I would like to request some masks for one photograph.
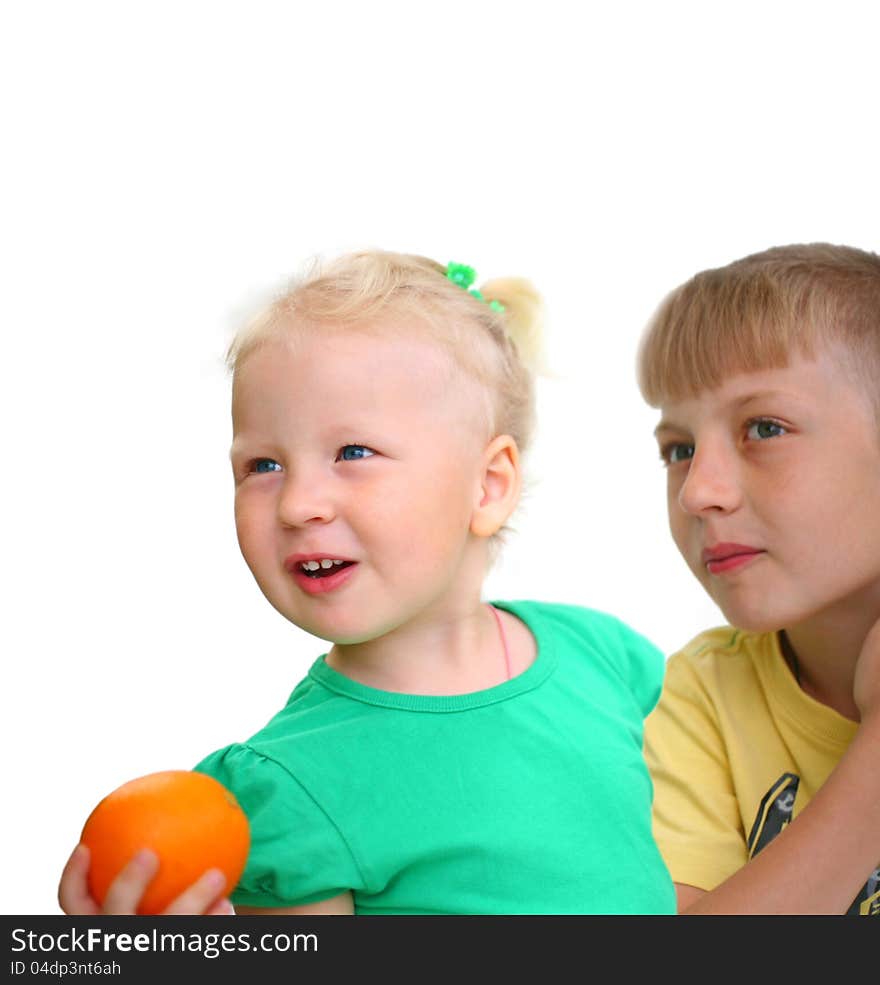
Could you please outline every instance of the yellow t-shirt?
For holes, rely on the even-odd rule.
[[[771,840],[806,805],[831,772],[857,731],[857,724],[802,692],[780,652],[777,633],[751,634],[727,626],[703,632],[668,660],[660,702],[646,721],[645,752],[654,783],[654,834],[675,882],[710,890],[734,873]],[[880,912],[880,887],[876,871],[870,875],[851,912]]]

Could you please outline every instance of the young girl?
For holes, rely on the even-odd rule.
[[[485,573],[521,490],[521,458],[533,433],[533,376],[540,302],[528,282],[504,279],[471,291],[472,269],[413,256],[369,251],[345,256],[302,279],[234,340],[231,350],[236,530],[243,556],[265,596],[291,623],[330,643],[278,713],[256,735],[211,754],[197,766],[231,788],[252,822],[252,848],[246,870],[232,897],[239,913],[496,914],[525,913],[673,913],[673,885],[650,834],[651,786],[642,756],[642,725],[659,694],[665,660],[656,647],[615,618],[589,609],[531,601],[485,603],[481,596]],[[62,906],[70,912],[95,911],[83,887],[87,860],[81,850],[62,879]],[[146,855],[127,869],[113,899],[117,909],[133,909],[152,864]],[[176,911],[212,908],[212,891],[206,882],[177,904]]]

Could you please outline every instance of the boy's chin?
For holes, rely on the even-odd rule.
[[[721,606],[721,610],[730,625],[742,631],[757,634],[778,632],[785,628],[786,623],[778,614],[744,611],[738,608],[732,608],[726,609]]]

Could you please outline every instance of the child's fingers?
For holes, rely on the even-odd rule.
[[[136,913],[138,905],[147,887],[157,873],[159,866],[159,859],[155,852],[145,849],[138,852],[121,871],[109,887],[101,913],[113,915],[132,915]]]
[[[235,915],[235,910],[233,905],[228,898],[224,897],[219,900],[208,910],[206,915],[227,916]]]
[[[67,915],[95,915],[100,913],[100,908],[88,891],[87,876],[89,862],[89,850],[84,844],[78,844],[71,854],[64,868],[60,879],[58,891],[58,901],[61,908]]]
[[[216,869],[210,869],[178,897],[163,911],[163,915],[198,914],[215,913],[215,907],[222,903],[218,898],[225,888],[226,880],[224,873]]]

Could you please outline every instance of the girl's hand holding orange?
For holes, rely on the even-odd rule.
[[[247,860],[250,838],[248,820],[230,792],[213,778],[193,771],[163,771],[127,782],[103,799],[88,817],[79,843],[66,864],[59,887],[59,904],[67,914],[226,914],[234,912],[226,896],[236,885]]]
[[[65,866],[59,886],[58,899],[62,910],[69,915],[133,915],[142,911],[140,907],[145,891],[159,869],[159,857],[148,849],[141,850],[121,871],[109,888],[102,906],[93,898],[88,887],[89,848],[81,842],[74,850]],[[218,898],[218,892],[222,892],[227,878],[218,869],[208,871],[164,910],[162,915],[189,914],[218,915],[232,915],[235,911],[227,897]]]

